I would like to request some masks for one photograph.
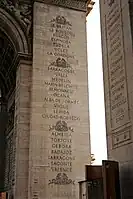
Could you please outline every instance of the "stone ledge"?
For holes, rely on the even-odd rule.
[[[39,2],[51,5],[55,5],[57,6],[64,7],[72,9],[81,11],[86,12],[87,10],[87,4],[88,0],[34,0],[34,2]]]

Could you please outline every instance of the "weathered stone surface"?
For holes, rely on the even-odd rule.
[[[19,1],[5,0],[1,0],[0,3],[0,7],[3,8],[19,21],[22,26],[24,29],[24,30],[27,34],[28,36],[31,27],[32,19],[32,8],[31,1],[27,2],[29,1]]]
[[[87,5],[86,7],[87,0],[68,0],[64,1],[60,0],[35,0],[33,1],[45,3],[46,4],[60,6],[68,8],[77,10],[84,11],[86,12],[87,10]]]
[[[43,3],[36,2],[34,5],[34,21],[33,25],[34,29],[33,48],[33,62],[32,85],[32,94],[30,130],[30,167],[29,190],[29,198],[44,198],[48,199],[53,198],[78,198],[78,181],[83,180],[85,174],[84,170],[90,154],[89,133],[88,102],[87,71],[86,39],[85,28],[86,24],[85,13],[83,12],[51,5],[47,5]]]
[[[7,125],[3,123],[3,127],[6,128],[3,138],[6,143],[5,147],[1,145],[0,150],[0,154],[4,154],[0,158],[0,168],[4,170],[4,174],[0,170],[0,190],[5,184],[5,189],[8,194],[8,198],[31,199],[51,199],[63,198],[79,199],[78,185],[78,181],[84,180],[85,170],[85,164],[89,163],[90,151],[88,97],[87,63],[86,18],[86,0],[50,1],[10,0],[0,0],[0,65],[0,110],[5,111],[8,121]],[[33,46],[33,60],[30,59]],[[1,165],[4,159],[5,166]],[[32,5],[34,8],[32,14]],[[6,154],[3,153],[4,148]]]
[[[15,104],[15,127],[14,131],[15,137],[15,161],[14,170],[15,174],[14,179],[13,194],[15,198],[28,198],[28,183],[29,163],[29,148],[30,128],[30,98],[31,78],[31,74],[32,67],[31,62],[27,61],[20,61],[19,66],[17,72],[16,83]]]
[[[133,113],[132,115],[133,107],[132,108],[133,101],[132,97],[133,87],[133,70],[132,65],[133,61],[132,50],[132,42],[131,25],[129,9],[129,1],[125,0],[111,0],[107,1],[101,0],[101,15],[102,37],[103,63],[104,75],[105,98],[106,112],[107,135],[108,151],[108,155],[109,159],[116,160],[120,162],[120,173],[121,181],[122,199],[133,198],[133,191],[129,185],[132,180],[133,169],[132,165],[133,157],[131,154],[133,151],[133,138],[133,132],[132,128],[133,122]]]

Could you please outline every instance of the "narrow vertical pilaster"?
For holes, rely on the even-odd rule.
[[[20,58],[20,59],[17,70],[16,77],[16,82],[15,103],[15,131],[16,143],[14,143],[14,150],[16,155],[15,158],[15,166],[14,164],[15,170],[14,194],[15,198],[23,199],[27,199],[28,197],[28,188],[29,158],[29,148],[30,120],[30,96],[31,82],[31,78],[32,62],[29,60],[25,60],[24,58]]]

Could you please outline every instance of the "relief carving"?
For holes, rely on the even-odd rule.
[[[0,0],[0,7],[3,7],[4,8],[9,12],[14,15],[15,15],[15,16],[25,28],[28,35],[31,26],[32,18],[32,6],[29,4],[24,3],[26,2],[22,3],[22,2],[20,3],[14,0]]]
[[[49,180],[49,186],[51,184],[62,185],[75,184],[75,181],[72,180],[68,178],[67,174],[63,173],[58,173],[55,179]]]
[[[113,149],[116,148],[121,147],[123,145],[128,144],[132,142],[131,131],[132,130],[130,124],[128,125],[130,126],[126,126],[120,130],[115,132],[113,132],[112,137],[112,145]]]
[[[109,4],[110,8],[115,1],[113,0],[107,0],[108,6]]]
[[[71,66],[66,62],[67,61],[63,58],[57,58],[57,60],[56,61],[51,63],[51,66],[61,67],[62,68],[67,68]]]
[[[60,132],[64,131],[65,132],[69,131],[69,130],[73,132],[73,131],[72,127],[68,127],[66,122],[64,121],[57,121],[56,125],[52,125],[49,130],[54,130],[55,128],[56,131],[60,131]]]
[[[64,16],[59,16],[61,15],[58,16],[50,21],[53,22],[54,22],[58,24],[72,26],[72,25],[69,21],[68,22]]]

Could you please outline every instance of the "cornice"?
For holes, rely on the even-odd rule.
[[[15,60],[14,66],[17,68],[18,68],[20,64],[26,64],[31,65],[32,63],[32,58],[33,58],[32,54],[30,54],[18,53]]]
[[[86,12],[87,10],[87,5],[86,7],[88,0],[34,0],[34,2],[39,2],[47,4],[52,5],[63,7],[72,9]]]

